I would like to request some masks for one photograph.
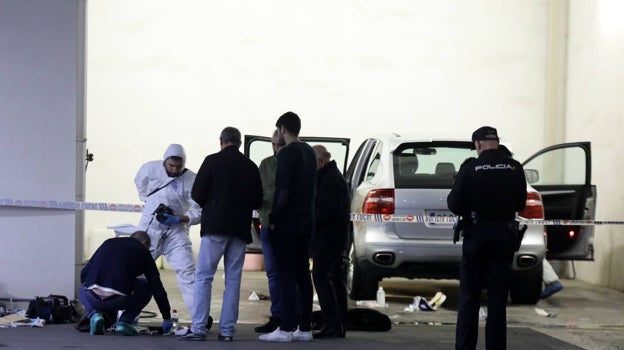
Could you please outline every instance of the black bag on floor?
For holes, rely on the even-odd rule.
[[[392,326],[390,318],[386,315],[375,309],[363,308],[352,308],[347,310],[346,319],[347,317],[346,331],[360,331],[377,332],[390,330]],[[314,311],[312,315],[312,327],[315,331],[321,329],[323,322],[322,315],[322,311]]]
[[[39,318],[44,320],[48,323],[60,324],[63,323],[73,323],[77,321],[79,316],[74,306],[74,301],[70,302],[67,297],[59,295],[50,295],[47,297],[35,297],[35,299],[30,302],[26,314],[26,316],[30,318]]]
[[[390,318],[386,315],[375,309],[361,308],[352,308],[347,311],[347,323],[346,328],[347,330],[376,332],[387,331],[391,330],[392,324]]]

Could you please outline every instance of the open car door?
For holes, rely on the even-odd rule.
[[[590,142],[575,142],[556,145],[543,149],[526,160],[523,164],[527,180],[542,196],[546,220],[556,219],[569,220],[595,220],[596,186],[591,184],[591,153]],[[594,226],[566,226],[548,225],[544,227],[547,233],[547,258],[557,260],[594,260]]]
[[[350,139],[346,138],[326,137],[300,137],[300,140],[307,143],[311,146],[319,144],[323,145],[331,154],[331,158],[336,161],[338,167],[344,176],[346,170],[349,152]],[[269,156],[273,155],[272,142],[271,137],[251,135],[245,135],[244,140],[244,154],[254,162],[259,167],[262,160]],[[260,227],[260,223],[258,218],[254,217],[251,230],[253,242],[247,245],[246,253],[259,253],[262,251],[259,237]]]

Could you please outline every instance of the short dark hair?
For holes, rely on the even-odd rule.
[[[241,134],[239,130],[237,128],[233,127],[226,127],[226,129],[225,127],[221,133],[220,138],[220,139],[222,143],[233,143],[240,147],[241,143]]]
[[[280,116],[277,121],[275,126],[278,128],[283,127],[290,133],[298,137],[301,127],[301,123],[300,119],[297,114],[289,111]]]
[[[149,249],[149,248],[151,244],[151,238],[147,232],[145,231],[139,230],[132,233],[130,237],[138,240],[145,246]]]

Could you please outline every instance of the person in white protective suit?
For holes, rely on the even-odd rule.
[[[135,182],[139,196],[145,203],[141,219],[137,229],[146,231],[151,237],[150,255],[155,259],[163,255],[176,272],[178,283],[185,305],[190,316],[194,307],[194,292],[195,262],[193,257],[192,246],[189,236],[189,226],[197,224],[201,221],[201,207],[191,199],[191,192],[196,174],[185,167],[186,155],[183,147],[178,144],[170,144],[166,150],[162,160],[149,161],[141,166],[135,178]],[[157,210],[161,204],[169,208],[162,210]]]

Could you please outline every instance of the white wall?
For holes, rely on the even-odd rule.
[[[29,0],[14,1],[0,0],[0,136],[0,148],[3,160],[0,169],[0,199],[53,199],[69,201],[81,200],[83,186],[82,179],[83,165],[80,161],[82,153],[84,88],[84,19],[85,9],[83,1]],[[0,297],[26,298],[53,293],[74,297],[76,272],[80,261],[77,257],[82,251],[82,214],[71,211],[21,208],[0,206]]]
[[[547,1],[420,0],[416,1],[287,1],[239,1],[91,0],[88,7],[88,148],[96,155],[87,172],[87,200],[130,203],[138,202],[132,179],[142,162],[160,158],[168,143],[177,142],[186,146],[189,169],[197,170],[205,155],[217,151],[219,130],[228,125],[239,127],[243,133],[271,135],[277,116],[290,109],[302,116],[302,136],[346,136],[352,138],[352,154],[363,139],[372,132],[384,132],[444,134],[468,138],[473,130],[487,123],[498,127],[501,136],[511,142],[519,159],[542,147],[547,37]],[[106,238],[106,225],[138,221],[138,214],[90,212],[86,215],[87,236]],[[198,242],[197,227],[191,235]]]
[[[623,133],[624,129],[624,64],[624,23],[622,19],[624,15],[624,2],[616,0],[589,1],[583,0],[573,0],[570,4],[570,30],[568,74],[566,140],[588,140],[592,141],[593,167],[593,179],[598,187],[597,216],[604,220],[624,220],[624,192],[621,176],[624,172],[624,163],[621,158],[624,151]],[[622,226],[597,226],[595,251],[596,261],[592,263],[577,263],[576,267],[579,278],[590,282],[624,290],[624,280],[622,276],[624,272],[624,231]]]
[[[196,169],[205,155],[217,150],[217,134],[224,125],[236,125],[245,133],[271,134],[276,116],[290,109],[303,116],[303,135],[350,136],[354,147],[371,131],[446,133],[467,137],[474,128],[486,123],[497,126],[521,160],[553,136],[543,135],[547,105],[545,87],[547,60],[548,14],[553,4],[567,1],[383,1],[304,2],[276,1],[186,2],[95,0],[89,1],[89,110],[89,148],[97,157],[88,170],[88,201],[137,202],[131,181],[142,161],[159,158],[167,144],[180,141],[188,148],[190,169]],[[0,106],[0,150],[11,156],[0,170],[0,197],[26,197],[82,200],[82,49],[83,1],[23,0],[0,0]],[[598,186],[598,219],[621,219],[622,185],[617,176],[621,171],[623,103],[620,94],[624,91],[622,5],[616,0],[572,0],[570,4],[565,121],[565,141],[589,140],[593,143],[594,181]],[[81,215],[68,212],[0,207],[0,233],[5,254],[0,255],[0,295],[17,297],[52,292],[71,294],[70,272],[81,262]],[[596,229],[596,262],[577,264],[578,278],[623,290],[623,239],[616,225]],[[91,236],[107,236],[106,225],[139,220],[136,214],[87,213],[88,245],[97,246]],[[55,269],[46,269],[42,280],[32,271],[54,262]]]

